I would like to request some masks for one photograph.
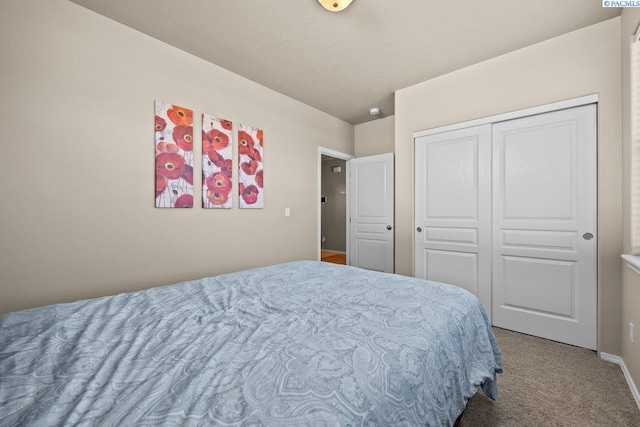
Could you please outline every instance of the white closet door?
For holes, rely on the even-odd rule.
[[[415,259],[416,277],[457,285],[476,295],[483,304],[489,316],[491,316],[491,124],[416,138],[415,145],[416,200],[415,221]]]
[[[596,256],[597,252],[596,217],[596,105],[589,105],[493,124],[493,325],[591,349],[596,349]]]

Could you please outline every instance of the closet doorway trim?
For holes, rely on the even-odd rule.
[[[518,118],[540,114],[580,106],[597,103],[599,98],[598,94],[584,96],[570,99],[534,107],[491,116],[464,122],[442,126],[430,129],[414,132],[413,137],[417,138],[429,135],[461,129],[476,126],[495,123]]]

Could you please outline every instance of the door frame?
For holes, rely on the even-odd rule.
[[[317,260],[321,260],[321,234],[322,216],[321,212],[322,182],[322,155],[339,159],[346,161],[345,162],[345,188],[348,197],[350,193],[349,185],[350,163],[347,161],[354,158],[355,156],[319,146],[318,148],[317,171],[317,195],[316,199],[317,207]],[[349,265],[350,257],[350,241],[349,204],[347,201],[346,208],[346,215],[345,219],[346,227],[346,264]]]

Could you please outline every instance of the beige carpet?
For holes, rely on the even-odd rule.
[[[461,427],[506,426],[640,426],[640,412],[619,365],[602,360],[592,351],[505,330],[493,328],[503,353],[504,373],[498,375],[499,401],[492,401],[479,392],[469,401],[467,408],[456,424]]]

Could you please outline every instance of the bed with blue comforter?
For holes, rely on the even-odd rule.
[[[475,296],[460,288],[413,278],[312,261],[299,261],[233,273],[148,290],[9,313],[0,319],[0,425],[173,426],[451,426],[479,386],[490,398],[497,398],[496,373],[502,370],[501,354],[483,308]]]

